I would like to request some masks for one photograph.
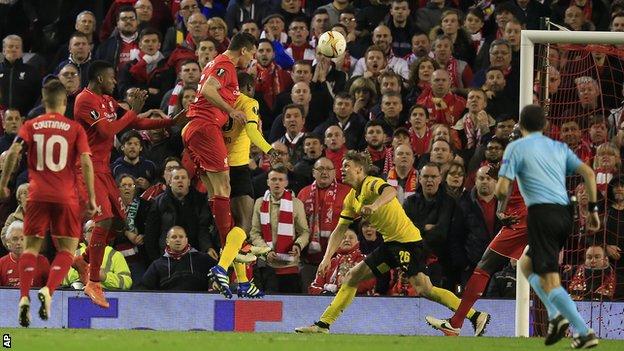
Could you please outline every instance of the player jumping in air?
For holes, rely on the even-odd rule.
[[[368,256],[349,271],[337,295],[318,321],[310,326],[294,329],[299,333],[328,333],[331,325],[352,301],[356,294],[358,284],[375,276],[379,277],[393,268],[399,268],[407,274],[410,283],[419,295],[455,310],[461,301],[450,291],[433,286],[428,276],[424,274],[424,248],[420,232],[406,215],[396,196],[396,190],[382,179],[368,175],[369,163],[367,156],[349,150],[345,156],[342,166],[343,182],[352,187],[344,202],[339,222],[330,237],[325,255],[318,268],[318,274],[324,274],[329,267],[331,259],[344,237],[349,225],[359,216],[366,218],[382,235],[384,242]],[[484,314],[473,310],[469,313],[474,324],[476,333],[485,326]]]
[[[88,278],[84,291],[95,304],[105,308],[109,305],[105,297],[99,279],[99,273],[105,248],[108,242],[116,236],[116,231],[123,228],[125,215],[121,207],[120,193],[110,170],[110,152],[113,147],[114,138],[116,134],[129,127],[143,130],[164,128],[183,120],[183,113],[171,119],[163,119],[155,120],[136,116],[141,110],[146,99],[147,93],[138,89],[132,90],[128,95],[128,102],[131,108],[121,118],[117,118],[118,103],[110,96],[114,91],[116,83],[115,72],[112,65],[105,61],[93,61],[89,68],[89,84],[76,98],[74,112],[75,118],[85,128],[92,153],[95,178],[96,201],[98,205],[98,211],[93,218],[96,223],[87,251],[90,264]],[[81,280],[86,280],[87,265],[82,256],[76,256],[75,266],[81,275]]]
[[[76,122],[64,117],[67,101],[65,87],[58,81],[51,81],[42,88],[42,99],[46,113],[25,123],[21,128],[9,150],[0,181],[0,199],[6,199],[10,194],[7,185],[16,166],[19,154],[26,149],[28,159],[29,191],[24,220],[24,230],[26,238],[26,247],[19,260],[20,296],[18,307],[19,324],[25,327],[30,326],[30,300],[29,293],[37,264],[37,257],[48,230],[50,230],[57,253],[51,265],[47,283],[38,293],[38,298],[41,303],[39,315],[42,320],[49,320],[52,295],[68,272],[74,258],[74,254],[82,233],[82,215],[78,202],[75,163],[80,162],[88,196],[86,215],[91,216],[96,212],[93,165],[90,156],[90,150],[84,129]]]
[[[209,274],[214,286],[227,298],[232,298],[227,270],[236,257],[246,238],[246,233],[241,227],[233,226],[230,205],[230,196],[231,192],[227,149],[223,137],[222,129],[231,117],[233,123],[245,124],[247,119],[245,113],[234,108],[236,100],[240,94],[235,67],[246,68],[253,58],[256,51],[256,39],[248,33],[238,33],[232,39],[227,50],[208,63],[203,70],[195,100],[189,107],[188,116],[190,120],[182,132],[185,149],[183,164],[188,169],[196,168],[202,181],[208,192],[210,206],[218,229],[223,249],[218,264],[211,269]]]

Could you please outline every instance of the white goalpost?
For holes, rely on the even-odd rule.
[[[521,33],[520,72],[520,91],[519,93],[520,109],[527,105],[532,104],[533,100],[534,72],[534,58],[535,52],[534,48],[535,44],[601,44],[624,45],[624,33],[620,32],[569,31],[524,30]],[[517,268],[516,281],[516,312],[515,335],[518,337],[529,337],[530,288],[527,280]]]

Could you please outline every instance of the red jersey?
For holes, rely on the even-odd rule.
[[[29,186],[28,201],[63,203],[77,203],[78,199],[77,193],[75,164],[79,161],[81,154],[90,153],[85,131],[79,124],[57,113],[49,113],[28,121],[20,128],[18,135],[27,145]]]
[[[524,200],[521,194],[518,186],[517,181],[513,181],[513,188],[508,200],[507,209],[503,212],[509,216],[526,217],[528,213]]]
[[[19,287],[19,270],[18,266],[19,262],[19,258],[17,258],[11,253],[10,253],[0,258],[0,286]],[[42,255],[38,255],[37,260],[37,264],[35,274],[33,278],[33,287],[42,287],[46,284],[50,266],[48,260]]]
[[[113,147],[115,130],[110,133],[103,133],[96,125],[102,123],[110,124],[118,119],[116,111],[118,107],[118,103],[111,97],[107,95],[99,95],[86,88],[77,95],[75,102],[74,113],[75,119],[83,126],[87,134],[88,140],[92,153],[92,159],[95,173],[110,173],[110,154]],[[128,125],[136,118],[136,114],[132,111],[128,111],[122,118],[129,118]]]
[[[218,81],[221,86],[218,91],[222,99],[231,106],[234,107],[236,100],[240,94],[235,66],[227,56],[220,54],[212,61],[207,64],[202,73],[198,89],[195,100],[190,104],[187,115],[188,119],[197,118],[207,122],[216,124],[219,127],[223,127],[228,120],[228,116],[226,112],[215,106],[206,99],[201,92],[203,86],[211,76]]]

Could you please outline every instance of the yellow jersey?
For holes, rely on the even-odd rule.
[[[258,113],[259,109],[259,105],[256,100],[241,93],[237,99],[234,108],[244,112],[247,117],[246,125],[234,124],[230,118],[223,130],[223,135],[228,153],[228,162],[229,166],[243,166],[249,164],[250,145],[252,141],[265,153],[270,150],[270,146],[263,138],[259,130],[259,117]]]
[[[384,242],[394,241],[402,243],[410,242],[414,242],[422,240],[419,229],[413,223],[406,214],[404,210],[395,196],[391,201],[377,209],[372,215],[367,218],[370,222],[377,230],[382,235]],[[380,178],[371,176],[367,176],[363,182],[359,194],[355,189],[351,189],[344,201],[339,223],[348,225],[358,217],[362,206],[366,205],[370,205],[379,197],[385,186],[390,186],[387,182]]]

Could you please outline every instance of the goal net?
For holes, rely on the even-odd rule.
[[[523,31],[521,59],[521,107],[536,101],[546,109],[549,124],[545,132],[552,138],[567,143],[580,158],[594,168],[597,175],[602,226],[598,232],[590,233],[585,228],[587,198],[580,176],[571,176],[566,180],[570,196],[576,203],[574,231],[560,254],[560,271],[563,286],[576,300],[580,312],[593,329],[603,337],[624,338],[623,309],[624,303],[612,303],[624,300],[624,259],[618,255],[617,248],[624,249],[624,176],[620,178],[621,162],[620,148],[624,145],[624,99],[622,91],[624,80],[624,37],[623,33],[598,32],[543,31]],[[546,334],[548,318],[537,296],[529,296],[527,280],[518,276],[516,336],[542,336]]]

